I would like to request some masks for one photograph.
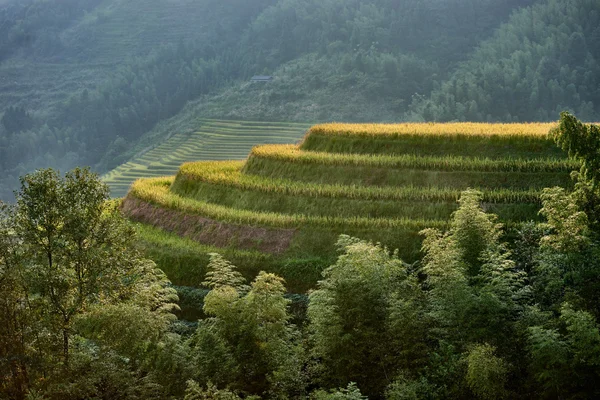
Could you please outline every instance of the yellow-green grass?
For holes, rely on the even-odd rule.
[[[255,251],[246,251],[233,248],[222,248],[205,245],[189,239],[146,224],[136,223],[137,241],[139,249],[149,258],[156,262],[174,285],[181,286],[202,287],[211,253],[219,253],[235,265],[245,278],[249,281],[253,280],[259,272],[263,270],[277,273],[285,279],[287,289],[293,293],[304,293],[314,285],[320,277],[322,271],[330,261],[318,258],[300,259],[289,259]]]
[[[476,153],[470,156],[434,156],[412,155],[348,154],[343,154],[323,152],[305,151],[294,145],[263,145],[254,147],[251,151],[250,156],[280,159],[292,163],[315,163],[340,166],[349,165],[388,168],[423,169],[434,170],[461,171],[512,172],[567,172],[579,167],[577,162],[566,159],[552,157],[533,159],[522,159],[509,157],[499,160],[482,157]]]
[[[283,214],[271,212],[258,212],[233,208],[180,196],[168,190],[175,178],[140,179],[134,183],[125,201],[141,201],[155,206],[163,210],[170,210],[174,212],[174,217],[184,220],[186,216],[193,215],[219,222],[252,227],[266,227],[270,229],[293,229],[293,236],[288,248],[284,255],[291,259],[309,259],[317,257],[331,260],[334,255],[334,244],[339,234],[344,233],[383,243],[393,248],[399,248],[406,259],[416,259],[419,253],[421,239],[418,232],[425,228],[435,228],[444,229],[448,222],[441,220],[428,220],[414,216],[410,218],[385,218],[316,216],[301,214]],[[139,222],[152,223],[153,216],[144,219],[138,217]],[[235,243],[236,238],[231,236],[230,240]]]
[[[554,123],[498,123],[494,124],[484,123],[462,122],[458,123],[409,123],[387,124],[368,124],[336,123],[317,124],[310,128],[309,133],[333,136],[359,136],[372,138],[387,137],[395,138],[405,136],[409,136],[478,137],[489,138],[495,136],[505,138],[517,137],[538,138],[545,139],[549,131],[558,125]]]
[[[439,201],[458,201],[461,191],[439,187],[433,188],[425,188],[409,186],[400,187],[396,186],[383,187],[371,186],[349,186],[337,184],[317,184],[300,182],[284,179],[266,179],[257,175],[242,174],[245,161],[200,161],[183,164],[180,168],[174,185],[171,190],[177,192],[176,184],[179,179],[186,179],[224,185],[241,189],[256,190],[299,196],[344,198],[368,200],[384,200]],[[505,190],[501,189],[484,192],[484,202],[539,202],[539,191],[533,190],[523,191]]]
[[[379,218],[355,217],[350,218],[309,216],[302,214],[282,214],[271,212],[256,212],[231,208],[177,195],[169,190],[176,177],[160,177],[158,178],[140,179],[132,185],[128,196],[148,202],[165,208],[203,216],[214,220],[228,222],[236,224],[264,226],[293,229],[304,226],[322,227],[326,228],[334,226],[351,229],[396,229],[409,228],[415,230],[431,227],[443,228],[448,225],[445,221],[429,220],[422,218],[401,218],[397,219]]]
[[[551,123],[517,124],[454,123],[442,124],[428,123],[412,124],[326,124],[313,126],[307,134],[301,146],[303,150],[332,152],[338,153],[387,154],[451,155],[470,156],[476,154],[483,157],[494,158],[532,158],[567,157],[564,153],[556,147],[548,134],[556,125]]]
[[[171,175],[176,173],[180,164],[191,161],[202,160],[217,160],[244,159],[252,147],[258,144],[277,143],[294,143],[301,139],[309,125],[305,124],[274,122],[230,121],[210,120],[201,120],[197,130],[193,133],[176,133],[156,147],[147,150],[135,158],[111,171],[102,177],[109,186],[112,197],[123,197],[131,184],[138,178]]]
[[[282,179],[269,179],[258,176],[242,174],[243,162],[198,162],[183,164],[170,190],[179,195],[239,209],[266,212],[270,211],[285,214],[302,213],[308,215],[349,217],[353,216],[394,218],[418,216],[428,219],[448,219],[452,212],[456,210],[460,194],[459,190],[436,188],[423,188],[411,186],[395,187],[376,187],[333,185],[296,182]],[[530,220],[535,217],[539,208],[539,191],[491,190],[484,192],[484,201],[488,210],[498,214],[503,220],[512,221]]]
[[[138,175],[146,179],[136,180],[123,203],[123,210],[132,220],[145,224],[170,232],[157,234],[154,242],[146,240],[146,252],[166,265],[166,269],[179,285],[198,286],[209,256],[192,256],[193,252],[218,252],[241,264],[246,276],[256,274],[258,268],[279,273],[287,279],[294,291],[303,291],[315,285],[321,270],[336,259],[334,242],[343,233],[382,243],[392,249],[397,249],[408,262],[418,260],[422,239],[418,233],[425,228],[445,229],[462,191],[469,188],[482,190],[484,209],[499,215],[502,222],[513,227],[538,217],[540,189],[551,186],[572,186],[570,172],[579,168],[579,164],[570,160],[552,144],[547,135],[551,125],[536,124],[526,125],[448,124],[438,126],[418,125],[374,126],[351,125],[355,129],[339,129],[349,125],[324,125],[313,127],[302,145],[267,144],[253,147],[247,161],[219,161],[187,162],[180,167],[176,177],[148,178],[155,174],[170,174],[189,155],[204,155],[198,159],[218,159],[221,152],[234,153],[239,145],[250,146],[257,138],[269,143],[280,139],[262,135],[262,124],[227,121],[206,121],[196,135],[202,136],[202,145],[190,145],[187,139],[148,153],[129,165],[135,168],[112,177],[114,184],[124,185]],[[325,143],[323,152],[308,142],[313,136]],[[187,251],[178,243],[175,234],[187,239]],[[299,126],[285,129],[279,124],[276,129],[290,133]],[[237,143],[222,141],[237,133]],[[328,146],[345,140],[350,141],[335,149]],[[157,159],[157,151],[166,155]],[[178,253],[190,255],[180,259]],[[190,263],[201,267],[190,269]]]
[[[308,151],[303,151],[293,145],[266,145],[253,148],[244,168],[244,173],[272,179],[285,179],[303,182],[365,186],[407,186],[445,188],[463,190],[468,188],[528,190],[554,186],[571,186],[570,171],[579,168],[578,163],[565,159],[548,158],[535,160],[474,158],[454,156],[436,156],[390,155],[343,154]]]

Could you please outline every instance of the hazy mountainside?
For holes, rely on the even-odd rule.
[[[417,101],[414,108],[417,115],[427,120],[448,120],[452,119],[521,121],[528,120],[553,120],[562,110],[569,109],[576,111],[583,120],[597,120],[600,112],[600,3],[596,0],[581,0],[575,1],[551,0],[535,5],[516,14],[496,32],[493,38],[483,43],[465,63],[425,101]]]
[[[215,1],[85,1],[81,2],[33,1],[12,3],[0,10],[0,53],[4,55],[0,64],[0,111],[9,122],[0,125],[0,198],[9,197],[10,189],[15,187],[18,176],[34,168],[52,166],[66,169],[78,164],[96,165],[98,170],[105,170],[127,160],[128,155],[117,157],[134,145],[140,135],[153,127],[159,120],[175,115],[186,102],[235,76],[237,72],[227,66],[225,50],[232,48],[249,19],[271,2]],[[63,10],[69,10],[71,19],[64,16]],[[26,111],[26,121],[18,119]],[[10,107],[19,107],[16,113]]]
[[[244,84],[225,89],[220,95],[202,99],[193,111],[208,116],[243,118],[253,114],[272,119],[282,114],[289,119],[307,119],[316,114],[316,119],[384,121],[402,120],[425,121],[502,121],[513,122],[554,120],[563,109],[573,110],[586,120],[597,120],[600,115],[600,47],[600,3],[595,0],[578,0],[570,1],[548,0],[517,11],[488,38],[480,43],[471,54],[465,56],[468,40],[446,35],[411,53],[403,52],[397,57],[373,44],[368,50],[355,50],[352,57],[343,52],[312,53],[284,64],[277,69],[275,75],[280,78],[268,87],[259,89]],[[463,11],[462,16],[477,20],[472,14]],[[454,62],[460,55],[465,57],[464,61]],[[471,36],[466,27],[463,35]],[[419,37],[427,37],[426,33],[419,33]]]
[[[176,129],[194,130],[193,121],[199,117],[308,122],[331,120],[396,121],[401,120],[516,120],[555,119],[557,108],[571,108],[590,120],[598,115],[597,66],[597,1],[435,0],[366,0],[257,0],[253,1],[131,0],[29,1],[0,5],[0,115],[4,113],[0,127],[0,198],[7,198],[17,176],[37,167],[52,166],[64,169],[83,163],[104,172],[130,159],[141,137],[162,138]],[[276,80],[265,85],[249,85],[248,78],[255,74],[273,74]],[[535,29],[531,32],[531,15],[535,15]],[[581,54],[566,51],[576,47]]]

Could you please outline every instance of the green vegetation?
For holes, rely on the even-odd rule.
[[[247,279],[256,276],[257,267],[277,273],[288,281],[290,290],[313,287],[320,271],[335,260],[334,244],[341,233],[369,239],[400,250],[405,259],[412,262],[419,259],[422,239],[417,232],[426,228],[446,229],[449,217],[457,210],[461,191],[471,187],[481,188],[485,210],[499,215],[502,221],[512,226],[539,219],[542,188],[554,185],[572,186],[569,171],[580,166],[579,162],[567,158],[559,151],[550,151],[555,157],[542,153],[530,158],[478,158],[459,156],[431,156],[421,141],[424,154],[347,154],[302,150],[297,145],[266,145],[253,147],[248,161],[208,161],[182,164],[175,178],[146,178],[134,182],[121,208],[132,220],[153,226],[214,248],[222,248],[226,253],[238,249],[229,258],[243,267],[242,272]],[[485,132],[487,154],[510,145],[518,151],[520,145],[526,147],[532,142],[548,143],[548,134],[540,131],[557,125],[487,125]],[[185,266],[159,238],[146,243],[149,256],[159,263],[164,261],[167,274],[177,285],[196,286],[207,262],[207,258],[195,257],[194,265]],[[372,135],[360,134],[352,139],[369,150],[379,138],[376,132],[406,127],[372,125]],[[482,135],[462,135],[456,138],[447,132],[438,136],[452,138],[444,144],[450,153],[471,141],[482,142]],[[386,135],[388,141],[404,142],[407,135]],[[304,142],[309,142],[313,134],[320,135],[317,127],[311,129]],[[340,135],[346,135],[350,126],[340,125]],[[242,259],[240,249],[248,251],[249,260]],[[439,124],[434,128],[444,133],[444,124]],[[449,133],[458,126],[450,124]],[[515,134],[522,140],[515,143]],[[269,267],[259,267],[260,261]]]
[[[101,396],[130,391],[141,392],[140,398],[161,398],[162,391],[152,384],[139,385],[139,376],[146,375],[156,352],[151,350],[164,345],[170,340],[169,331],[175,319],[177,296],[165,276],[152,261],[142,258],[134,247],[134,232],[112,202],[108,202],[108,188],[89,170],[75,169],[62,178],[53,170],[42,170],[23,177],[15,206],[0,205],[0,361],[0,397],[8,399],[43,398],[52,399]]]
[[[120,202],[108,200],[108,187],[87,170],[76,169],[62,178],[52,169],[25,176],[15,206],[1,206],[0,219],[0,398],[59,400],[65,398],[148,399],[311,399],[315,400],[414,399],[501,399],[594,398],[600,390],[598,382],[600,345],[600,256],[597,172],[598,127],[583,124],[566,112],[552,135],[581,165],[574,189],[546,188],[539,194],[544,221],[509,227],[482,208],[483,193],[473,189],[462,191],[457,209],[442,229],[432,227],[422,230],[422,257],[410,265],[400,250],[343,234],[335,240],[336,255],[307,295],[287,296],[286,281],[275,272],[262,269],[250,280],[245,277],[255,267],[238,267],[221,254],[212,252],[198,263],[203,273],[202,288],[173,287],[151,261],[141,258],[134,244],[136,230],[147,249],[172,247],[172,256],[183,253],[182,267],[194,254],[214,249],[144,225],[130,226],[114,206]],[[154,185],[168,189],[169,178],[138,182],[122,206],[125,212],[136,215],[134,194]],[[221,252],[270,268],[270,257],[231,248]],[[222,165],[239,174],[240,162],[209,163],[216,174]],[[197,323],[176,321],[175,314],[199,319]],[[186,311],[177,310],[175,288]],[[198,172],[202,164],[188,164],[189,172]],[[156,208],[151,216],[157,218],[166,211]]]
[[[353,185],[440,187],[463,190],[469,187],[504,188],[526,190],[555,185],[566,186],[571,184],[568,172],[569,165],[573,167],[578,164],[555,159],[543,160],[496,160],[461,157],[422,157],[418,155],[401,156],[369,155],[354,155],[330,153],[303,152],[292,146],[261,146],[253,149],[244,169],[245,173],[272,179],[286,179],[316,183]]]
[[[241,189],[249,191],[259,191],[274,194],[309,197],[341,198],[361,200],[434,201],[457,201],[461,191],[451,189],[437,188],[379,186],[353,186],[329,184],[314,184],[281,179],[267,179],[261,176],[242,173],[242,168],[248,162],[234,161],[232,162],[202,162],[188,163],[181,166],[173,184],[171,190],[187,197],[203,197],[196,194],[196,187],[203,183],[226,186],[232,189]],[[500,202],[536,202],[538,198],[538,192],[532,190],[528,191],[492,190],[485,193],[484,201],[493,203]]]
[[[13,205],[0,202],[0,400],[125,399],[247,400],[484,399],[600,399],[600,128],[579,122],[570,111],[587,121],[600,120],[600,2],[594,0],[44,0],[0,0],[0,199],[16,200]],[[269,82],[249,82],[253,75],[273,75]],[[310,121],[318,122],[298,144]],[[361,124],[373,121],[402,124]]]
[[[257,0],[250,2],[239,0],[179,0],[168,6],[158,0],[27,0],[2,2],[0,6],[0,120],[0,166],[0,198],[10,199],[21,175],[37,168],[52,166],[64,170],[86,163],[103,174],[125,163],[145,149],[178,134],[192,135],[206,118],[263,121],[507,121],[549,121],[562,109],[574,110],[587,120],[600,119],[598,104],[599,19],[596,0],[448,0],[364,0]],[[274,75],[274,81],[263,84],[251,84],[248,79],[257,74]],[[462,151],[480,151],[478,144]],[[443,156],[443,146],[435,150],[430,151]],[[14,110],[25,111],[23,119]],[[353,145],[345,141],[340,148]]]
[[[351,217],[367,216],[371,218],[412,218],[416,215],[426,219],[447,219],[456,208],[456,202],[460,196],[460,191],[433,188],[395,187],[357,187],[338,185],[322,185],[270,179],[249,175],[240,174],[241,164],[225,163],[200,163],[183,165],[170,190],[179,195],[229,207],[255,211],[288,214],[301,210],[304,215]],[[539,204],[539,194],[534,191],[521,192],[505,190],[487,192],[486,199],[490,209],[499,214],[506,220],[529,220]],[[189,174],[192,167],[196,173]],[[233,164],[233,169],[227,168]]]
[[[259,144],[276,143],[290,143],[297,142],[302,136],[308,125],[288,123],[233,121],[207,120],[199,120],[196,131],[188,134],[176,133],[163,142],[152,148],[146,148],[137,156],[103,176],[104,181],[108,183],[112,197],[124,197],[131,184],[138,178],[157,177],[175,174],[182,163],[200,159],[205,160],[217,160],[240,159],[245,158],[252,147]]]
[[[414,169],[452,171],[514,172],[566,172],[578,164],[574,161],[558,158],[543,158],[544,154],[537,153],[535,158],[515,158],[509,157],[502,159],[479,158],[486,155],[478,152],[476,157],[470,156],[429,156],[427,149],[427,145],[422,142],[423,153],[409,154],[402,154],[393,156],[376,154],[349,154],[329,152],[303,151],[295,146],[260,146],[252,149],[249,162],[253,161],[253,157],[281,160],[294,164],[321,164],[342,167],[346,165],[362,167],[400,169]],[[487,150],[494,152],[494,146],[504,146],[504,143],[495,143],[491,140],[487,140]],[[466,145],[465,141],[460,141],[445,145],[450,148]],[[362,139],[362,145],[368,148],[372,139]],[[248,167],[246,172],[253,173],[252,167]]]
[[[325,263],[334,256],[333,247],[337,236],[343,232],[370,237],[374,240],[393,243],[414,259],[417,255],[420,246],[417,232],[425,227],[432,226],[444,227],[447,223],[442,220],[428,220],[416,218],[386,218],[313,216],[302,214],[282,214],[271,212],[258,212],[234,208],[179,196],[169,191],[173,178],[156,178],[136,182],[132,187],[123,205],[124,212],[133,220],[162,227],[188,237],[210,244],[219,244],[223,247],[239,247],[286,255],[294,259],[306,259],[323,258]]]
[[[219,248],[212,246],[203,245],[199,243],[148,225],[136,224],[137,239],[140,251],[148,257],[156,262],[166,274],[174,285],[201,287],[206,274],[209,261],[209,254],[217,252],[221,253],[229,260],[239,265],[243,265],[239,271],[250,280],[262,269],[272,269],[274,263],[273,256],[257,252],[238,250],[234,248]]]
[[[342,153],[375,154],[412,154],[438,156],[470,156],[475,155],[495,159],[508,158],[521,158],[534,159],[546,157],[564,158],[564,156],[548,136],[548,131],[555,125],[548,123],[524,124],[503,124],[465,123],[440,124],[428,123],[406,123],[404,124],[382,124],[378,125],[362,124],[325,124],[313,126],[301,146],[302,150]]]
[[[512,15],[508,23],[500,28],[494,35],[475,50],[466,62],[454,71],[451,77],[428,95],[415,100],[411,107],[414,113],[424,120],[462,120],[473,121],[500,120],[508,122],[521,121],[544,121],[552,119],[563,109],[573,110],[584,120],[593,121],[598,120],[598,92],[594,88],[598,87],[600,48],[597,41],[600,36],[600,14],[595,0],[579,0],[575,2],[567,2],[559,0],[548,0],[539,2]]]

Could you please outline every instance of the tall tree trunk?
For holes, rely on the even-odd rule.
[[[28,378],[27,367],[23,362],[19,361],[15,361],[11,363],[11,369],[13,377],[13,383],[14,395],[16,400],[21,400],[25,399],[28,391]]]
[[[63,353],[64,363],[65,369],[67,369],[69,365],[69,337],[68,328],[63,328]]]

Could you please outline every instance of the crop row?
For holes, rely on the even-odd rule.
[[[249,157],[275,159],[292,163],[305,164],[340,165],[348,165],[366,167],[404,169],[420,169],[450,171],[518,172],[568,172],[579,168],[579,163],[566,159],[549,158],[543,159],[496,159],[472,157],[450,156],[422,156],[406,154],[402,155],[356,154],[329,153],[325,152],[303,151],[296,145],[263,145],[254,147],[251,152]]]
[[[493,172],[471,171],[445,171],[406,169],[374,168],[348,165],[304,164],[296,164],[274,159],[251,157],[244,167],[244,173],[266,177],[270,179],[284,179],[310,183],[336,184],[366,186],[405,186],[443,188],[452,188],[460,190],[471,188],[490,190],[505,188],[513,190],[527,190],[558,186],[567,187],[572,187],[573,183],[568,173]]]
[[[246,189],[242,189],[229,185],[189,179],[180,175],[170,189],[182,197],[188,197],[234,209],[249,210],[256,212],[273,212],[281,214],[301,214],[309,216],[389,218],[411,218],[415,216],[429,220],[448,220],[458,207],[457,201],[452,200],[448,201],[414,200],[396,200],[384,199],[368,200],[357,198],[291,195],[281,192]],[[483,203],[486,210],[498,215],[502,221],[526,221],[538,219],[539,203],[515,202],[513,203]]]
[[[203,182],[243,190],[277,194],[289,196],[324,198],[338,198],[375,201],[379,200],[400,201],[455,202],[460,198],[461,190],[437,187],[393,186],[387,187],[310,183],[281,179],[269,179],[260,176],[241,173],[244,163],[240,161],[224,161],[222,162],[202,162],[186,163],[181,166],[172,190],[179,194],[184,194],[179,191],[184,186],[193,186],[195,182]],[[494,189],[483,192],[483,201],[487,203],[539,203],[539,190],[526,190],[522,191],[505,189]]]
[[[297,228],[305,226],[328,228],[346,228],[350,230],[371,229],[399,229],[417,231],[426,228],[445,228],[448,222],[440,220],[428,220],[417,218],[401,218],[397,219],[383,218],[348,217],[348,218],[324,216],[309,216],[301,214],[283,214],[271,212],[255,212],[227,207],[187,197],[182,197],[168,190],[174,181],[173,177],[142,179],[137,181],[133,184],[128,196],[159,206],[159,207],[197,215],[215,220],[237,224],[256,226],[265,226],[279,228]]]
[[[398,138],[374,137],[329,136],[312,134],[305,139],[301,146],[302,150],[335,153],[394,155],[409,154],[423,156],[457,156],[470,157],[475,156],[493,159],[525,159],[566,158],[566,154],[550,140],[535,140],[525,137],[501,137],[497,136],[487,137],[465,136],[461,137],[425,136],[403,136]]]
[[[462,136],[489,137],[493,136],[510,137],[524,137],[540,139],[547,138],[549,131],[558,125],[554,123],[498,124],[478,123],[411,123],[389,124],[357,124],[330,123],[316,125],[310,128],[309,135],[314,134],[334,136],[392,137],[409,136]]]

